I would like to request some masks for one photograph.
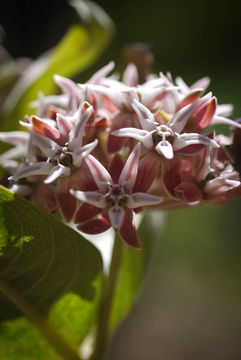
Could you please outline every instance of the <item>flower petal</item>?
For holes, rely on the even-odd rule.
[[[191,116],[193,112],[197,105],[197,103],[195,102],[193,103],[188,105],[184,107],[176,113],[168,123],[167,126],[171,127],[174,132],[181,133],[186,124],[187,121]]]
[[[87,221],[94,217],[102,212],[102,209],[94,206],[87,203],[83,203],[79,208],[75,214],[74,219],[74,223],[82,223]]]
[[[95,157],[91,155],[87,155],[85,158],[85,161],[88,166],[97,185],[100,190],[105,192],[107,190],[108,186],[108,184],[112,184],[112,179],[109,173],[105,168]]]
[[[49,183],[53,182],[58,178],[62,176],[70,176],[70,168],[60,164],[55,166],[54,166],[49,174],[49,175],[44,181],[45,184],[51,184]]]
[[[124,137],[130,137],[135,139],[143,143],[143,144],[146,148],[151,149],[153,146],[153,142],[151,133],[148,132],[148,131],[135,128],[123,128],[112,132],[112,135]]]
[[[160,204],[164,199],[165,198],[153,195],[140,192],[136,193],[134,193],[129,195],[127,200],[126,205],[128,208],[132,209],[144,206],[148,206]]]
[[[38,162],[40,163],[33,164],[26,167],[22,169],[17,171],[14,175],[9,178],[9,180],[17,181],[18,180],[25,177],[36,175],[46,175],[50,173],[53,168],[53,166],[51,163],[47,162]]]
[[[70,153],[72,155],[73,165],[77,167],[79,167],[80,166],[83,159],[86,156],[91,152],[92,152],[95,147],[97,146],[98,142],[98,141],[96,138],[94,141],[81,147],[76,149],[75,151]]]
[[[140,153],[140,144],[138,143],[133,150],[129,156],[120,175],[119,182],[120,185],[124,185],[124,186],[127,191],[131,190],[135,183],[138,169]]]
[[[119,229],[121,226],[122,225],[125,214],[125,210],[121,207],[117,205],[116,205],[112,207],[108,210],[109,219],[110,217],[111,226],[116,229]]]
[[[123,241],[124,241],[130,246],[136,249],[141,249],[141,245],[138,239],[137,233],[135,227],[133,223],[133,214],[132,210],[130,210],[126,209],[125,214],[125,216],[121,227],[118,231],[119,234]]]
[[[132,105],[133,108],[137,115],[141,125],[143,129],[147,131],[151,131],[155,130],[157,124],[155,121],[154,115],[152,114],[150,110],[138,101],[135,99],[134,98]]]
[[[173,148],[169,141],[163,140],[165,141],[160,141],[155,147],[156,151],[162,156],[163,156],[167,159],[172,159],[174,155],[173,154]]]
[[[187,146],[194,144],[202,144],[216,148],[220,147],[219,146],[215,141],[211,139],[207,136],[202,135],[197,133],[183,133],[185,134],[178,135],[175,139],[173,143],[173,147],[175,151],[177,151]]]
[[[110,227],[110,222],[103,216],[89,221],[83,224],[78,225],[77,228],[78,230],[88,234],[98,234],[103,232],[109,229]]]
[[[87,192],[82,191],[78,191],[70,190],[70,193],[78,199],[89,204],[99,208],[104,208],[108,205],[107,204],[105,197],[101,194],[97,192],[93,191],[85,191]]]

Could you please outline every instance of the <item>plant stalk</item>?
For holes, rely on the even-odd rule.
[[[71,347],[53,327],[49,324],[38,310],[34,308],[32,304],[19,292],[15,289],[7,282],[0,277],[0,290],[9,300],[15,304],[17,308],[21,310],[24,314],[36,327],[47,341],[52,348],[65,360],[81,360],[77,353]]]
[[[95,346],[93,353],[90,360],[101,360],[105,358],[106,353],[110,338],[109,330],[110,320],[110,316],[112,308],[113,298],[116,287],[122,258],[123,248],[123,242],[116,231],[114,242],[109,272],[107,278],[105,282],[103,291],[102,296],[102,300],[100,304],[99,313],[99,317],[97,327]]]

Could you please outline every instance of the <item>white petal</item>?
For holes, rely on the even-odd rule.
[[[88,81],[88,83],[94,84],[98,84],[102,82],[100,81],[107,76],[114,68],[115,64],[113,61],[110,61],[109,63],[94,74]]]
[[[189,119],[192,114],[194,110],[197,106],[197,102],[192,103],[184,107],[176,113],[168,123],[167,126],[171,127],[173,131],[178,132],[176,133],[181,133],[186,124],[187,120]]]
[[[172,159],[173,157],[173,148],[169,141],[163,140],[158,143],[155,148],[158,153],[168,159]]]
[[[54,181],[61,176],[69,176],[70,174],[70,168],[67,167],[59,164],[59,165],[54,166],[51,171],[49,175],[44,181],[45,184],[48,184]]]
[[[140,193],[134,193],[129,195],[127,200],[126,205],[129,208],[136,208],[144,206],[148,206],[160,204],[164,199],[165,198],[149,194],[138,192]]]
[[[225,124],[227,125],[236,127],[241,128],[241,123],[239,122],[234,121],[221,116],[214,116],[210,124],[211,125],[221,124]]]
[[[143,130],[135,128],[121,128],[123,129],[116,130],[110,133],[112,134],[112,135],[124,137],[130,137],[135,139],[143,143],[143,145],[149,149],[151,149],[152,148],[154,143],[153,142],[151,133],[145,130]]]
[[[202,88],[204,92],[206,90],[210,83],[210,79],[209,77],[205,77],[203,78],[202,78],[195,82],[190,88],[190,90],[196,89],[198,88]]]
[[[105,197],[101,194],[95,191],[85,191],[87,192],[82,191],[78,191],[70,190],[70,193],[78,199],[91,205],[95,206],[99,208],[105,208],[107,205]]]
[[[52,140],[46,137],[36,133],[33,133],[32,136],[33,143],[37,145],[43,154],[44,155],[47,157],[51,157],[52,158],[55,154],[57,150],[61,149],[61,147],[56,143]]]
[[[87,155],[85,158],[85,162],[86,162],[88,166],[97,185],[100,190],[105,192],[107,190],[108,186],[108,184],[112,184],[112,179],[109,173],[105,168],[95,157],[91,155]]]
[[[116,228],[116,229],[120,228],[122,224],[124,219],[125,213],[124,209],[121,207],[116,205],[116,206],[111,207],[108,212],[108,213],[112,227]]]
[[[196,133],[186,133],[179,135],[180,134],[176,134],[177,136],[174,141],[173,146],[174,150],[179,150],[189,145],[199,144],[203,144],[209,146],[211,146],[215,148],[218,148],[219,146],[215,141],[206,136]]]
[[[11,131],[9,132],[0,132],[0,140],[4,142],[9,143],[13,145],[25,145],[28,143],[30,136],[30,134],[24,131]]]
[[[66,117],[59,113],[57,113],[56,118],[56,120],[57,126],[60,132],[63,136],[65,136],[69,135],[70,132],[73,126],[73,125],[70,120]]]
[[[98,140],[97,139],[92,142],[81,147],[82,148],[77,148],[75,151],[70,153],[72,155],[73,163],[74,166],[79,167],[84,157],[88,155],[89,153],[93,151],[93,149],[97,146],[98,142]]]
[[[138,170],[139,161],[140,153],[140,144],[138,143],[133,150],[129,156],[123,168],[119,178],[119,184],[124,186],[126,190],[131,190],[135,183]]]
[[[150,110],[138,101],[135,99],[134,98],[132,105],[132,106],[135,111],[137,115],[141,125],[144,130],[151,131],[155,130],[157,124],[155,121],[154,115],[152,114]]]
[[[18,171],[12,176],[8,179],[11,180],[16,181],[22,178],[34,175],[45,175],[49,174],[53,167],[53,164],[46,162],[38,162],[40,163],[33,164],[22,169]]]
[[[70,140],[68,144],[70,150],[74,151],[75,150],[82,145],[82,140],[83,134],[86,124],[88,121],[93,111],[93,106],[89,106],[85,111],[83,108],[86,104],[87,103],[84,103],[81,108],[80,107],[74,115],[74,116],[77,120],[70,132],[69,137]]]

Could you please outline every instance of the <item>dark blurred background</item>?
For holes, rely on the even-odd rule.
[[[109,360],[224,360],[241,360],[241,200],[237,200],[222,207],[205,207],[172,212],[165,217],[165,226],[160,236],[160,242],[155,258],[155,263],[149,273],[142,296],[136,304],[130,316],[117,332],[109,356]],[[123,46],[138,41],[148,43],[155,57],[153,71],[171,71],[174,77],[181,75],[189,85],[199,78],[208,75],[212,80],[210,88],[217,97],[220,103],[233,103],[235,107],[234,118],[241,116],[241,85],[240,6],[237,0],[221,1],[139,0],[123,1],[103,0],[98,2],[112,18],[116,25],[117,31],[113,44],[98,65],[92,67],[91,71],[113,58],[119,64]],[[35,58],[44,51],[54,46],[75,18],[74,12],[65,0],[44,0],[40,1],[20,0],[2,1],[0,3],[0,23],[5,30],[4,45],[13,57],[30,57]]]

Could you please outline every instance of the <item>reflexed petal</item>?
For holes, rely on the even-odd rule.
[[[110,227],[110,222],[103,216],[89,221],[83,224],[78,225],[77,228],[78,230],[88,234],[96,234],[101,233],[109,229]]]
[[[132,118],[129,113],[118,112],[116,116],[114,116],[110,130],[110,133],[108,137],[107,144],[107,151],[110,153],[116,152],[120,151],[122,147],[126,141],[126,140],[127,139],[119,137],[119,138],[111,134],[115,131],[124,128],[126,128]]]
[[[185,134],[178,135],[175,139],[173,143],[173,147],[175,151],[176,151],[185,147],[192,144],[202,144],[216,148],[220,147],[219,146],[215,141],[206,136],[196,133],[183,133]]]
[[[196,102],[193,103],[188,105],[184,107],[176,113],[168,123],[167,126],[171,127],[174,132],[181,133],[186,124],[187,120],[190,118],[193,113],[194,109],[196,108],[197,104]]]
[[[165,198],[149,194],[138,192],[140,193],[134,193],[129,195],[127,200],[126,205],[128,208],[132,209],[144,206],[148,206],[160,204],[164,199]]]
[[[111,176],[114,184],[118,184],[119,178],[122,170],[124,166],[124,161],[123,157],[119,154],[115,154],[115,155],[111,161],[111,163],[108,169],[109,173]]]
[[[222,176],[220,176],[216,178],[207,182],[204,188],[205,193],[207,193],[211,195],[216,195],[229,190],[230,188],[234,188],[240,186],[240,181],[233,180],[229,180],[221,177]]]
[[[93,151],[93,149],[97,146],[98,142],[97,138],[96,140],[90,143],[85,145],[78,149],[78,148],[73,152],[71,153],[72,157],[73,163],[74,166],[79,167],[84,157],[88,155],[89,153]]]
[[[68,190],[64,191],[63,191],[60,189],[56,191],[56,199],[59,206],[62,214],[64,218],[67,222],[71,221],[75,212],[77,204],[77,199],[73,196],[70,194]]]
[[[231,120],[221,116],[214,116],[214,118],[212,120],[210,125],[223,124],[236,127],[241,128],[241,123],[236,121]]]
[[[100,84],[102,79],[104,78],[114,69],[115,63],[112,61],[109,62],[109,63],[94,74],[88,81],[88,83],[95,84]]]
[[[181,173],[182,168],[182,164],[181,160],[177,157],[172,158],[174,159],[168,160],[164,158],[163,159],[162,163],[163,173],[163,181],[164,185],[167,190],[171,195],[176,196],[175,192],[175,188],[181,183],[182,179],[182,171]]]
[[[53,166],[51,163],[45,162],[38,162],[40,163],[33,164],[22,169],[18,171],[12,176],[8,179],[11,180],[16,181],[22,178],[35,175],[46,175],[50,173],[53,168]]]
[[[68,117],[61,115],[63,114],[57,113],[56,117],[56,121],[58,128],[63,136],[68,136],[73,126],[73,124],[69,121]]]
[[[176,193],[182,195],[183,199],[191,203],[193,203],[199,201],[202,197],[202,192],[198,186],[194,183],[190,182],[183,182],[176,187],[175,190]]]
[[[138,169],[140,153],[140,144],[137,144],[129,156],[122,171],[120,175],[119,182],[120,185],[124,185],[125,189],[127,190],[131,190],[136,180],[137,173]]]
[[[132,190],[134,192],[145,192],[149,189],[153,182],[157,173],[157,169],[159,168],[160,164],[160,160],[159,156],[153,156],[153,152],[149,152],[140,160],[137,174],[136,181]]]
[[[124,241],[130,246],[136,249],[141,249],[141,245],[138,239],[137,233],[135,227],[133,223],[133,219],[132,210],[126,209],[125,214],[125,216],[121,227],[118,231],[119,234],[123,241]]]
[[[88,220],[89,220],[102,212],[102,209],[96,207],[87,203],[83,203],[79,208],[75,214],[74,221],[74,223],[82,223]]]
[[[82,191],[78,191],[70,190],[70,193],[78,199],[91,205],[95,206],[99,208],[105,208],[107,205],[105,198],[103,195],[97,192],[93,191],[85,191],[87,192]]]
[[[152,136],[148,131],[134,128],[123,128],[112,132],[113,135],[117,136],[130,137],[135,139],[143,143],[143,145],[149,149],[150,149],[153,147],[153,143]]]
[[[137,115],[141,125],[143,129],[147,131],[151,131],[155,130],[157,124],[155,121],[154,115],[152,114],[150,110],[138,101],[135,99],[134,98],[132,105],[132,106],[135,111]]]
[[[93,107],[88,104],[87,102],[83,103],[82,107],[78,109],[77,113],[74,115],[77,119],[77,120],[70,132],[69,136],[70,140],[68,144],[70,150],[74,151],[74,150],[82,145],[82,142],[83,134],[86,124],[90,118],[93,112]],[[88,106],[87,110],[86,108],[87,104]]]
[[[49,175],[44,181],[45,184],[49,184],[54,181],[58,178],[62,176],[70,176],[70,168],[60,164],[58,165],[54,166],[49,174]]]
[[[87,155],[85,158],[85,161],[88,166],[97,185],[100,190],[105,192],[107,190],[108,186],[108,184],[112,184],[112,179],[109,173],[105,168],[95,157],[91,155]]]
[[[116,205],[116,206],[111,207],[108,211],[109,219],[110,217],[111,226],[116,229],[119,229],[121,226],[122,225],[125,214],[125,210],[121,207]]]
[[[163,156],[167,159],[172,159],[173,157],[173,148],[169,141],[163,140],[165,141],[160,141],[155,147],[156,151],[162,156]]]
[[[24,131],[12,131],[8,132],[0,132],[0,140],[7,143],[14,145],[27,145],[28,142],[30,137],[30,134]]]

